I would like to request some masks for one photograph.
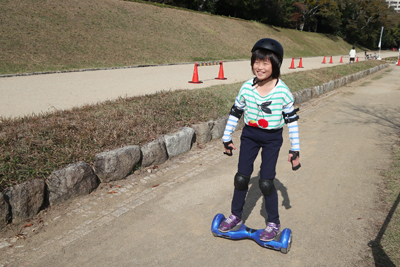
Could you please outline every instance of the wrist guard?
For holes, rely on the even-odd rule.
[[[229,145],[233,143],[231,139],[230,141],[227,142],[223,142],[225,149],[229,149],[230,151],[230,153],[225,152],[223,153],[229,156],[232,156],[233,154],[232,152],[233,148],[229,146]]]
[[[300,162],[297,166],[293,166],[293,160],[297,159],[298,156],[299,158],[299,153],[300,155],[299,151],[297,151],[289,150],[289,154],[293,155],[292,156],[291,159],[292,166],[292,170],[294,170],[294,171],[299,169],[301,166]]]

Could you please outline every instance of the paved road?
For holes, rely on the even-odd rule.
[[[40,75],[0,78],[0,116],[9,117],[15,117],[44,112],[67,109],[86,104],[91,104],[120,97],[154,93],[161,90],[194,89],[219,84],[226,84],[244,81],[252,76],[249,61],[238,61],[234,62],[227,62],[223,64],[226,81],[215,80],[219,73],[219,65],[198,67],[198,78],[204,83],[200,84],[189,84],[193,77],[194,64],[188,64],[139,68],[108,70]],[[290,69],[292,58],[283,59],[282,74],[297,71],[308,70],[316,68],[332,66],[339,64],[341,56],[332,56],[333,64],[330,64],[330,56],[326,56],[326,64],[322,64],[323,57],[303,58],[302,64],[304,68],[297,68],[301,60],[297,59],[293,62],[296,69]],[[380,57],[397,56],[397,52],[382,52]],[[343,62],[347,62],[349,58],[345,58]],[[365,59],[360,56],[360,60]]]
[[[279,192],[280,210],[282,226],[292,229],[294,237],[291,252],[285,254],[260,247],[251,240],[233,241],[214,237],[209,230],[215,213],[229,214],[233,185],[233,177],[236,171],[238,152],[232,157],[223,156],[221,141],[216,140],[170,160],[153,173],[134,174],[110,187],[99,188],[91,194],[60,206],[54,207],[40,215],[46,225],[32,233],[32,226],[21,230],[27,233],[27,240],[12,240],[9,231],[0,238],[0,266],[223,266],[374,266],[368,243],[374,239],[386,215],[380,205],[382,182],[381,172],[390,166],[392,144],[397,141],[400,124],[399,105],[400,93],[400,67],[393,66],[302,105],[300,115],[301,158],[302,168],[294,173],[286,160],[289,145],[286,128],[284,134],[285,140],[278,163],[276,185]],[[251,179],[251,187],[245,208],[244,219],[247,226],[254,228],[265,228],[265,214],[262,210],[263,201],[258,186],[257,168]],[[240,132],[235,132],[233,141],[239,143]],[[261,164],[258,158],[255,167]]]

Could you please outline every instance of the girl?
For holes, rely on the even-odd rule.
[[[274,182],[276,165],[280,149],[283,141],[282,134],[282,128],[284,124],[288,124],[291,147],[289,154],[288,161],[292,163],[293,170],[300,168],[299,155],[300,148],[299,142],[297,109],[293,107],[294,99],[288,87],[279,79],[281,66],[283,59],[283,47],[277,40],[266,38],[257,41],[252,50],[251,65],[253,73],[256,77],[245,82],[242,86],[233,106],[224,132],[223,141],[226,155],[232,155],[232,149],[237,150],[230,137],[243,113],[245,126],[242,130],[238,170],[234,178],[234,191],[231,208],[232,214],[220,224],[219,229],[222,233],[237,229],[242,223],[241,219],[248,189],[248,185],[253,169],[253,164],[261,147],[261,154],[262,160],[260,172],[259,186],[265,198],[265,206],[268,216],[267,226],[259,237],[261,241],[272,241],[280,231],[280,223],[278,209],[278,197]]]

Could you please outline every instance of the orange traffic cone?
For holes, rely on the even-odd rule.
[[[295,69],[294,64],[294,58],[292,58],[292,60],[291,65],[289,69]]]
[[[196,61],[194,68],[193,76],[192,81],[189,81],[189,83],[193,83],[198,84],[203,82],[199,81],[198,74],[197,66],[197,62]]]
[[[326,64],[326,60],[325,56],[324,56],[322,64]]]
[[[343,58],[342,55],[339,63],[343,63]]]
[[[356,62],[359,62],[359,58],[358,56]]]
[[[302,62],[302,58],[301,56],[298,68],[303,68]]]
[[[333,64],[333,59],[331,55],[330,62],[328,63]]]
[[[220,64],[220,68],[218,78],[216,78],[214,79],[221,80],[225,80],[228,78],[224,78],[223,63],[221,60]]]
[[[400,66],[400,57],[397,64],[397,66]]]

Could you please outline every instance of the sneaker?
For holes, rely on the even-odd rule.
[[[242,224],[242,220],[238,217],[232,214],[226,219],[222,222],[220,224],[218,229],[222,232],[227,232],[231,230],[236,226],[238,226]]]
[[[277,224],[270,222],[266,224],[268,225],[260,235],[260,240],[263,241],[271,241],[279,234],[280,230],[280,224]]]

